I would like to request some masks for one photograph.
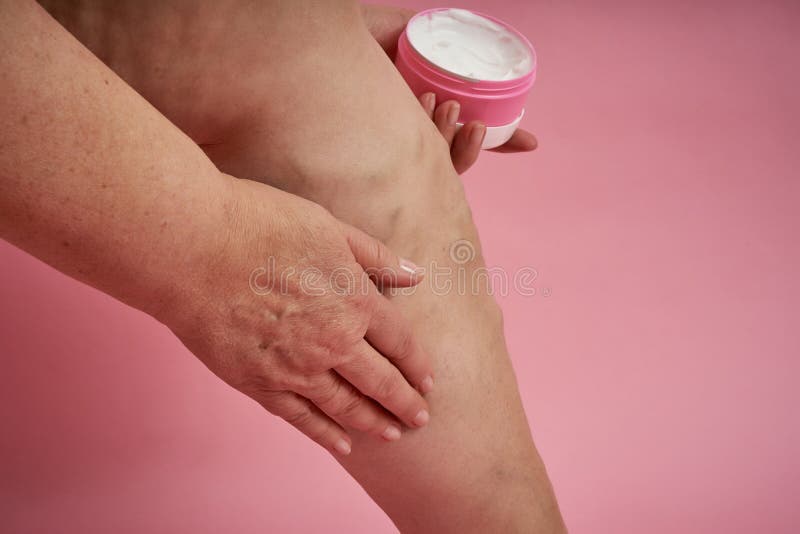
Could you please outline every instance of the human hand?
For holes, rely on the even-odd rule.
[[[455,100],[449,100],[437,106],[435,93],[425,93],[418,98],[428,116],[433,120],[441,134],[450,147],[452,163],[456,171],[461,174],[470,168],[477,160],[486,131],[486,125],[480,121],[475,120],[458,127],[457,123],[460,110],[460,105]],[[537,140],[533,134],[523,129],[517,129],[509,140],[501,146],[491,150],[498,152],[511,153],[536,150]]]
[[[352,442],[344,429],[351,428],[393,441],[401,437],[399,421],[412,428],[427,424],[428,406],[421,394],[433,388],[431,363],[393,302],[381,295],[374,283],[387,287],[408,287],[420,282],[417,268],[366,234],[339,221],[316,204],[265,185],[231,178],[230,221],[223,231],[225,244],[208,267],[190,275],[193,291],[170,309],[163,321],[218,376],[288,422],[327,449],[349,455]]]
[[[459,105],[456,101],[450,100],[437,105],[434,93],[427,93],[417,96],[427,114],[433,119],[440,132],[451,147],[451,156],[454,167],[460,175],[473,165],[479,156],[486,126],[480,121],[472,121],[457,129],[456,123],[458,119]],[[408,21],[416,13],[412,10],[398,7],[364,4],[361,7],[362,16],[368,29],[373,37],[393,61],[396,53],[397,42]],[[526,152],[535,150],[538,144],[535,135],[519,127],[505,144],[491,150],[495,152],[507,153]]]

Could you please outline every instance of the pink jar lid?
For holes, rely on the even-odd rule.
[[[501,26],[513,34],[528,48],[531,55],[531,70],[520,77],[506,80],[481,80],[469,78],[449,71],[432,63],[414,48],[409,39],[405,30],[399,38],[396,65],[401,74],[417,96],[425,92],[434,92],[439,102],[452,99],[461,103],[461,121],[480,120],[490,127],[507,125],[518,121],[523,112],[526,98],[536,78],[537,62],[535,50],[526,37],[511,26],[496,18],[476,11],[468,10],[472,13],[485,18]],[[420,12],[410,19],[409,25],[415,20],[450,8],[436,8]]]

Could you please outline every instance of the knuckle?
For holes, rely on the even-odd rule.
[[[364,405],[363,400],[361,396],[352,392],[345,398],[344,398],[333,408],[332,413],[333,416],[345,419],[351,418],[357,414],[361,410]]]
[[[396,360],[403,360],[410,356],[413,352],[414,346],[414,339],[410,331],[406,329],[401,329],[398,333],[394,346],[394,350],[392,353],[392,358]]]
[[[263,396],[257,401],[271,414],[280,418],[314,441],[320,441],[326,432],[325,424],[321,424],[318,414],[313,411],[312,406],[307,401],[297,404],[287,404],[288,398],[283,394],[275,394],[268,396]]]
[[[346,302],[346,310],[344,314],[347,318],[349,324],[343,329],[347,335],[339,340],[339,349],[344,352],[357,342],[362,339],[369,326],[373,312],[375,306],[372,301],[372,296],[369,292],[369,282],[361,284],[362,288],[356,291]]]
[[[249,373],[239,377],[234,381],[229,382],[234,388],[252,397],[259,397],[283,390],[280,380],[274,376],[266,373]]]
[[[315,378],[311,375],[297,372],[289,374],[280,378],[279,383],[283,391],[289,391],[297,393],[307,397],[304,393],[313,390]]]
[[[278,372],[272,368],[262,368],[252,374],[251,381],[256,382],[264,391],[282,391],[288,389],[289,376],[283,372]]]
[[[282,417],[281,404],[281,400],[283,397],[283,393],[268,391],[255,391],[251,392],[244,392],[249,396],[255,400],[270,413],[277,416]]]
[[[375,386],[374,395],[379,399],[388,399],[394,397],[400,389],[401,385],[401,381],[398,375],[394,374],[388,374],[381,377],[377,382]]]
[[[313,418],[313,414],[308,406],[292,411],[282,417],[285,421],[301,430],[306,431],[311,425]]]
[[[378,240],[373,238],[373,245],[375,248],[375,256],[379,263],[379,266],[381,267],[392,264],[392,254],[387,246],[385,246],[382,242]]]
[[[341,386],[341,382],[337,380],[329,380],[326,378],[310,386],[309,390],[310,398],[312,398],[317,405],[324,406],[331,404],[340,394]]]
[[[380,267],[386,259],[387,253],[386,247],[377,239],[367,234],[363,234],[361,241],[362,250],[366,257],[370,259],[370,263],[373,263]]]

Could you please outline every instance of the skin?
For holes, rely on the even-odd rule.
[[[180,3],[108,3],[55,14],[84,43],[203,148],[215,164],[226,173],[258,181],[304,197],[326,207],[335,217],[385,242],[392,250],[407,257],[420,258],[471,277],[484,266],[478,237],[452,158],[451,147],[416,97],[410,93],[368,27],[357,4],[350,2],[264,1],[252,4],[230,0],[190,6]],[[337,458],[404,532],[561,532],[565,530],[546,471],[531,438],[503,337],[502,316],[487,287],[478,284],[473,291],[441,291],[430,272],[412,293],[392,295],[392,301],[411,323],[416,337],[431,358],[436,385],[425,397],[433,415],[425,428],[403,430],[402,440],[381,443],[366,433],[352,432],[352,455]],[[465,258],[453,253],[453,244],[467,241],[472,251]],[[229,332],[224,326],[215,335],[233,344],[240,332]],[[256,204],[269,203],[252,189]]]
[[[7,1],[0,4],[0,66],[3,94],[0,113],[7,122],[0,135],[0,236],[64,272],[156,317],[173,331],[214,373],[333,452],[349,454],[352,441],[345,427],[388,440],[399,439],[401,422],[414,428],[426,425],[429,406],[417,389],[428,391],[432,386],[432,365],[397,307],[381,296],[371,278],[385,286],[410,286],[420,281],[414,267],[368,235],[339,221],[319,205],[276,189],[222,174],[196,145],[69,35],[35,3]],[[262,282],[255,291],[250,283],[253,271],[273,257],[272,272],[317,272],[313,281],[290,278],[285,286],[272,291]],[[336,270],[350,275],[351,291],[340,292],[328,283]]]

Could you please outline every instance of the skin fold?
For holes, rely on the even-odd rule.
[[[222,2],[96,3],[51,7],[51,12],[92,51],[195,142],[223,173],[263,183],[320,204],[338,219],[384,242],[395,253],[428,267],[433,263],[470,278],[484,266],[477,233],[446,141],[415,96],[411,94],[364,21],[360,5],[350,1]],[[533,443],[504,341],[502,315],[487,287],[479,283],[466,291],[443,291],[429,274],[413,290],[390,299],[410,323],[421,348],[431,358],[436,387],[425,396],[432,418],[424,428],[403,429],[402,439],[387,443],[361,432],[352,432],[352,454],[337,458],[403,532],[563,532],[565,528],[543,464]],[[234,198],[259,216],[242,218],[239,227],[279,209],[285,197],[270,196],[270,202],[255,184],[238,190]],[[268,231],[221,248],[227,252],[238,246],[257,248],[247,259],[254,261],[270,249]],[[246,291],[231,273],[228,298],[236,298],[237,291]],[[234,343],[239,331],[227,332],[224,321],[216,335]],[[455,243],[468,243],[466,256],[454,253]]]

